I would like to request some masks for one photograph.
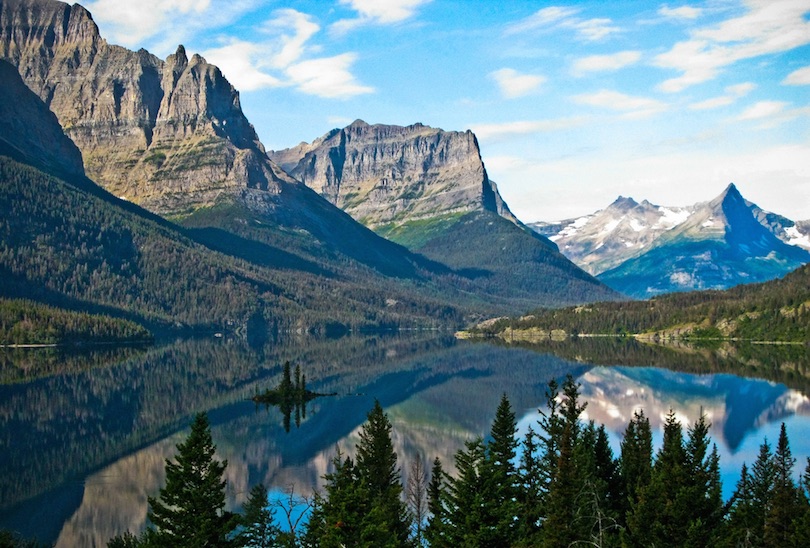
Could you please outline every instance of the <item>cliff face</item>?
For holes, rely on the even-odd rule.
[[[475,136],[470,132],[447,132],[419,124],[406,127],[386,125],[371,125],[359,120],[345,128],[334,130],[309,144],[303,143],[291,149],[269,152],[270,156],[295,177],[368,226],[373,227],[482,210],[496,212],[513,222],[518,223],[499,195],[496,186],[488,178]]]
[[[224,190],[247,187],[280,192],[280,183],[293,181],[268,159],[256,133],[241,111],[238,94],[217,68],[196,55],[189,60],[182,46],[164,61],[143,50],[135,52],[109,44],[101,38],[89,12],[77,4],[72,6],[51,0],[0,0],[0,56],[15,66],[25,82],[55,114],[66,133],[81,150],[87,175],[115,194],[162,214],[181,213],[210,203]]]

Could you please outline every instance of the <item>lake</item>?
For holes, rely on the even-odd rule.
[[[429,464],[438,455],[447,470],[453,472],[453,456],[465,441],[488,432],[502,393],[507,393],[518,418],[520,433],[536,423],[549,379],[572,374],[580,383],[587,417],[607,426],[616,454],[619,440],[634,410],[641,408],[651,420],[659,446],[663,419],[672,408],[686,428],[703,412],[712,423],[711,435],[720,453],[725,496],[730,496],[743,462],[752,463],[764,438],[775,444],[782,421],[786,423],[798,474],[810,452],[810,377],[806,347],[761,346],[702,348],[644,346],[631,340],[584,340],[524,348],[460,341],[446,334],[419,332],[407,334],[355,336],[334,340],[304,338],[256,346],[225,338],[185,340],[148,348],[107,348],[75,353],[56,349],[0,351],[0,526],[65,547],[104,546],[111,536],[144,528],[148,499],[163,485],[165,460],[174,456],[176,444],[183,441],[194,413],[207,410],[219,456],[227,460],[227,497],[230,508],[239,508],[253,485],[262,481],[277,499],[309,495],[321,485],[337,446],[351,455],[366,414],[378,398],[393,422],[393,440],[404,479],[417,453]],[[337,395],[316,399],[286,421],[278,409],[255,405],[249,397],[279,383],[284,361],[301,367],[310,389]]]

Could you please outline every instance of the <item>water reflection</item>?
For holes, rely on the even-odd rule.
[[[13,385],[0,386],[0,461],[1,527],[12,527],[27,535],[44,532],[40,540],[57,541],[57,546],[103,546],[112,535],[143,528],[147,509],[146,497],[157,493],[164,480],[164,461],[172,456],[194,412],[207,410],[220,457],[227,459],[228,506],[235,509],[243,504],[252,485],[261,482],[278,495],[291,488],[304,495],[321,486],[337,445],[352,455],[360,428],[375,398],[380,400],[394,426],[393,441],[406,482],[410,462],[420,453],[428,464],[437,456],[452,474],[453,455],[469,438],[487,433],[501,394],[508,394],[524,429],[536,420],[548,380],[572,373],[582,384],[583,397],[589,401],[588,416],[607,425],[615,445],[634,409],[642,406],[655,426],[672,407],[687,425],[704,411],[714,424],[711,434],[720,447],[726,491],[733,488],[742,460],[753,461],[764,434],[775,442],[779,421],[787,420],[794,454],[802,461],[810,452],[810,404],[804,392],[776,382],[746,379],[723,373],[699,375],[649,367],[595,367],[585,362],[597,354],[609,363],[658,364],[662,356],[622,346],[619,351],[593,346],[557,348],[560,358],[548,352],[465,343],[430,333],[405,337],[352,337],[336,341],[311,340],[253,348],[232,340],[185,341],[126,357],[109,365],[15,381]],[[257,408],[249,396],[278,384],[284,362],[300,365],[312,390],[339,395],[310,402],[300,426],[285,433],[283,416],[274,409]],[[726,361],[689,356],[688,360],[669,359],[691,370],[722,370]]]

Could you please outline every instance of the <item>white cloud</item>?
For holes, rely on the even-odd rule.
[[[172,53],[178,44],[187,42],[199,33],[231,23],[257,6],[261,0],[235,0],[215,3],[210,0],[140,0],[136,2],[123,2],[119,0],[89,0],[82,3],[92,14],[103,35],[109,42],[135,49],[145,46],[161,57]]]
[[[258,61],[266,54],[263,45],[236,40],[234,40],[224,46],[203,52],[206,61],[219,67],[223,74],[235,88],[241,91],[253,91],[259,89],[271,87],[279,87],[285,85],[280,79],[261,70],[261,65]]]
[[[807,66],[796,70],[790,73],[782,82],[782,84],[787,85],[810,85],[810,66]]]
[[[665,103],[651,98],[632,96],[609,90],[601,90],[594,93],[576,95],[572,99],[578,103],[596,107],[619,111],[623,111],[627,117],[636,118],[646,117],[666,110],[668,107]]]
[[[359,14],[357,18],[339,20],[331,26],[331,30],[339,34],[347,32],[357,27],[368,24],[387,25],[402,22],[415,16],[419,7],[430,2],[432,0],[340,0],[340,4],[348,6]]]
[[[505,68],[492,72],[489,76],[496,81],[503,96],[510,99],[524,96],[534,91],[545,82],[546,78],[536,75],[522,74],[510,68]]]
[[[655,66],[669,68],[682,72],[680,76],[666,80],[658,87],[664,92],[679,92],[690,86],[714,79],[723,68],[738,61],[787,51],[810,43],[810,22],[805,17],[810,8],[805,0],[748,0],[746,4],[750,10],[744,15],[728,19],[713,27],[699,28],[691,32],[690,39],[678,43],[669,51],[655,57]]]
[[[716,97],[690,104],[688,108],[692,110],[708,110],[732,104],[738,99],[746,95],[751,91],[756,88],[755,84],[748,82],[729,86],[725,88],[726,95]]]
[[[573,68],[574,74],[581,74],[589,72],[606,71],[613,71],[637,63],[641,57],[641,52],[637,51],[622,51],[614,54],[604,55],[594,55],[581,58],[575,61]]]
[[[279,43],[277,52],[272,55],[271,65],[277,68],[283,68],[300,59],[307,51],[307,42],[320,30],[320,26],[313,21],[311,16],[292,9],[282,9],[275,12],[275,18],[265,23],[262,30],[271,35],[275,35]]]
[[[552,6],[539,10],[530,16],[507,27],[506,35],[519,34],[545,29],[562,28],[576,31],[578,37],[586,41],[599,41],[621,30],[614,25],[611,19],[599,18],[584,19],[577,17],[581,10],[575,8],[559,6]]]
[[[273,13],[273,18],[258,27],[262,36],[255,42],[233,39],[221,47],[204,52],[204,56],[219,67],[236,88],[245,91],[276,87],[293,87],[304,93],[330,99],[343,99],[374,92],[373,88],[360,84],[350,70],[357,58],[355,53],[349,52],[329,57],[313,56],[322,50],[311,43],[311,39],[320,31],[320,26],[308,15],[292,9],[281,9]]]
[[[671,19],[693,20],[696,19],[702,15],[703,11],[702,9],[686,5],[675,8],[670,8],[667,6],[662,6],[658,11],[659,15]]]
[[[493,124],[475,124],[471,125],[471,129],[479,139],[494,139],[517,135],[523,135],[539,133],[545,133],[563,130],[582,125],[586,122],[586,118],[582,117],[574,117],[570,118],[566,118],[546,120],[533,120],[517,121]]]
[[[739,117],[740,120],[751,120],[764,118],[774,116],[783,112],[788,103],[779,101],[760,101],[745,110]]]
[[[285,72],[290,79],[302,92],[312,95],[328,98],[337,98],[342,99],[374,92],[374,88],[359,84],[349,70],[356,59],[356,54],[350,53],[345,53],[334,57],[314,59],[299,62],[288,67]]]

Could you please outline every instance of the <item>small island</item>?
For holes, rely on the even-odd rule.
[[[283,366],[282,380],[276,388],[267,390],[263,393],[258,393],[251,398],[256,404],[263,404],[267,407],[271,406],[278,407],[284,415],[284,425],[285,431],[289,432],[291,416],[294,410],[296,419],[296,427],[300,426],[301,420],[306,418],[306,403],[319,397],[328,396],[336,394],[323,394],[311,391],[306,388],[306,376],[301,372],[300,365],[295,366],[295,383],[292,379],[290,362],[286,361]]]

